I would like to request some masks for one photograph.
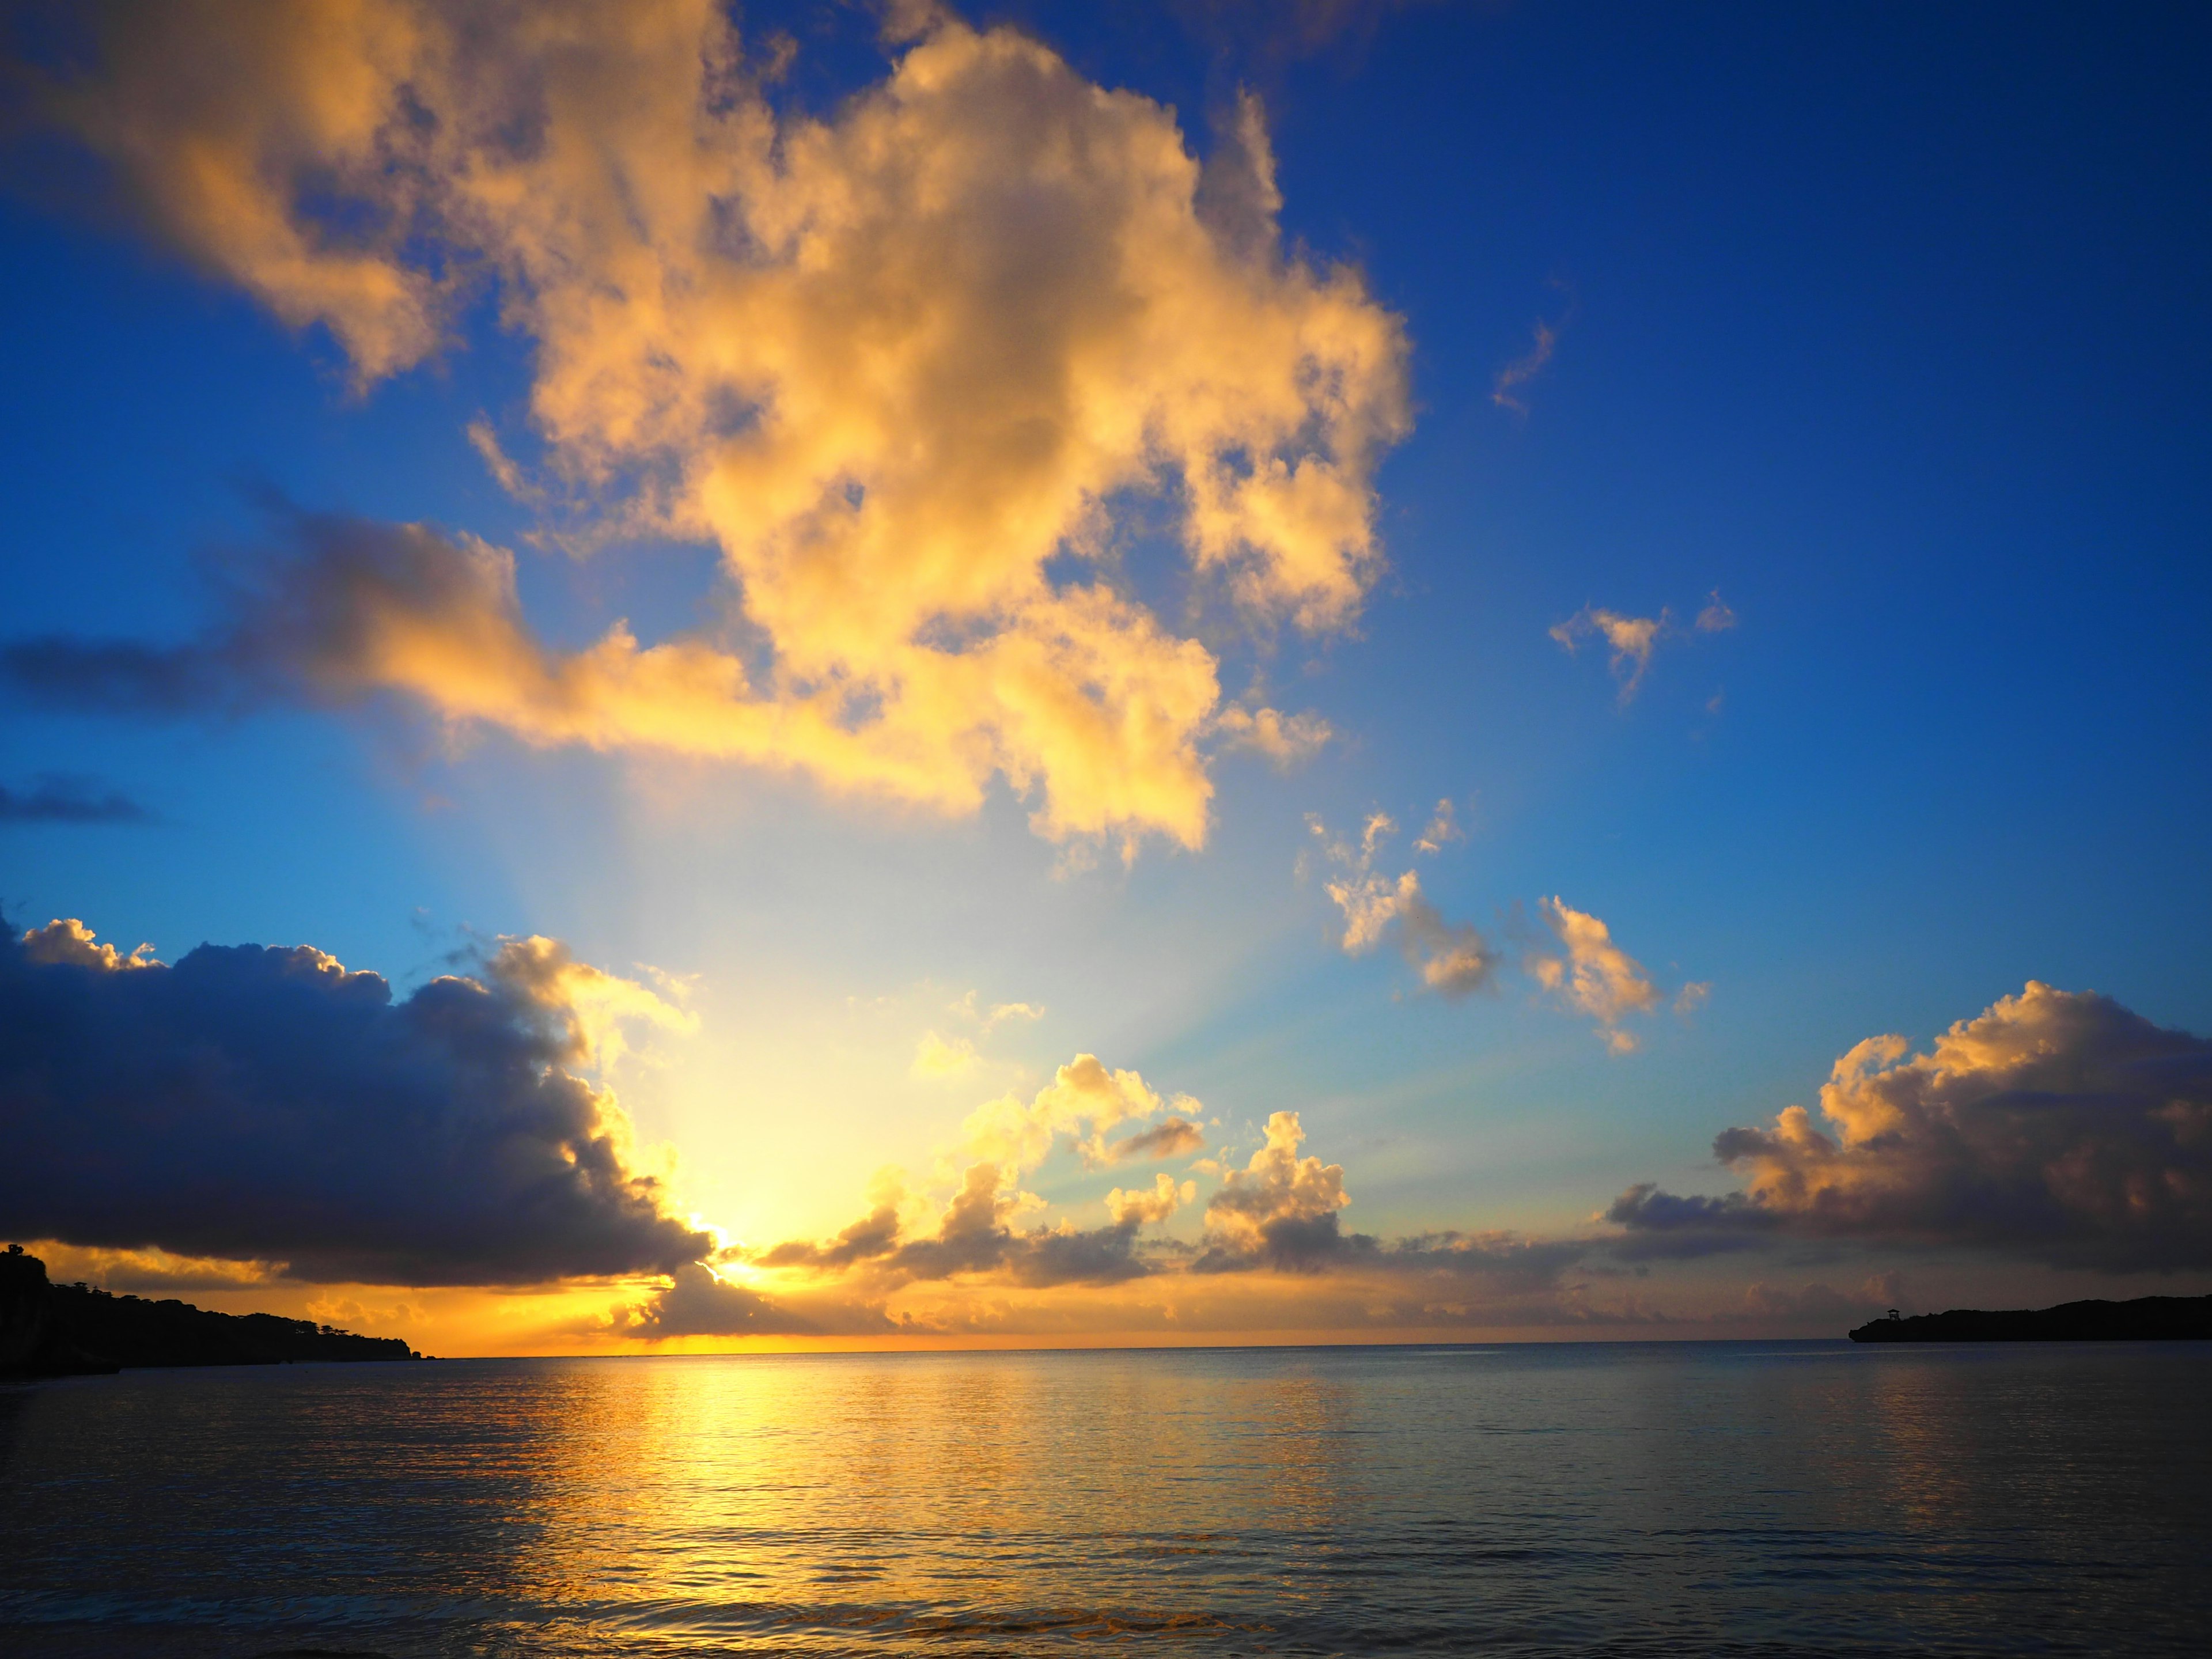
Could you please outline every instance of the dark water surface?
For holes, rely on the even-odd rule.
[[[249,1655],[304,1649],[408,1656],[1154,1651],[1167,1654],[2206,1652],[2212,1608],[2212,1344],[1855,1349],[1841,1342],[454,1362],[149,1372],[0,1389],[0,1650],[11,1655]]]

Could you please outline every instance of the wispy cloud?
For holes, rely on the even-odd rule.
[[[1504,366],[1495,377],[1492,395],[1493,404],[1520,416],[1526,416],[1528,409],[1520,392],[1547,366],[1555,350],[1559,333],[1554,326],[1540,319],[1534,326],[1531,347],[1524,355]]]
[[[1429,822],[1413,844],[1416,853],[1439,854],[1446,846],[1466,840],[1466,833],[1459,823],[1454,802],[1449,797],[1438,800]]]
[[[28,790],[14,790],[0,784],[0,823],[142,823],[152,821],[152,814],[133,799],[84,777],[64,774],[41,774]]]
[[[1675,625],[1671,611],[1663,607],[1656,617],[1640,617],[1601,607],[1587,606],[1548,630],[1550,636],[1572,655],[1584,640],[1601,638],[1610,649],[1609,667],[1620,686],[1619,700],[1624,707],[1637,696],[1659,644],[1664,641],[1725,631],[1736,626],[1737,617],[1716,591],[1698,613],[1691,629]]]
[[[1402,953],[1428,989],[1449,998],[1462,997],[1490,983],[1500,963],[1497,953],[1478,927],[1446,920],[1423,892],[1418,873],[1409,867],[1393,879],[1376,871],[1376,857],[1381,843],[1396,830],[1395,821],[1379,811],[1370,817],[1356,845],[1332,837],[1318,817],[1307,820],[1329,868],[1323,887],[1343,916],[1342,948],[1355,956],[1372,949],[1395,930]]]

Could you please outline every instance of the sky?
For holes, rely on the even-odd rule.
[[[2201,643],[2212,591],[2206,18],[2192,9],[1358,4],[437,6],[12,8],[0,216],[0,437],[11,460],[0,628],[0,1224],[67,1280],[308,1316],[453,1354],[912,1346],[1832,1335],[1881,1311],[2212,1291],[2212,658]]]

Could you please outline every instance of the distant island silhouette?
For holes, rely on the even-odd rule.
[[[1891,1313],[1849,1332],[1854,1342],[1975,1341],[1978,1342],[2212,1340],[2212,1296],[2190,1297],[2154,1296],[2119,1302],[2092,1299],[2072,1302],[2047,1309],[1990,1311],[1960,1310],[1905,1318]]]
[[[201,1310],[175,1299],[155,1300],[50,1281],[44,1261],[14,1244],[0,1255],[0,1376],[30,1377],[113,1373],[125,1368],[262,1364],[322,1361],[407,1360],[422,1358],[400,1339],[368,1337],[264,1313],[236,1316]]]

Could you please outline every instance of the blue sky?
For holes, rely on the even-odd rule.
[[[1352,1193],[1344,1225],[1388,1237],[1455,1226],[1572,1236],[1631,1182],[1722,1193],[1711,1137],[1812,1098],[1838,1055],[1881,1032],[1925,1043],[2031,981],[2104,994],[2161,1027],[2212,1032],[2212,920],[2208,417],[2206,21],[2185,9],[1428,7],[1362,15],[1317,45],[1269,37],[1245,12],[1012,8],[971,17],[1026,28],[1090,81],[1171,104],[1194,152],[1211,151],[1240,85],[1263,100],[1288,247],[1354,266],[1407,335],[1413,424],[1373,476],[1383,572],[1350,625],[1322,637],[1200,620],[1224,688],[1325,718],[1334,738],[1295,770],[1223,752],[1207,844],[1082,857],[1036,834],[1003,779],[972,817],[849,798],[744,764],[527,747],[493,730],[442,731],[405,702],[125,720],[15,702],[0,720],[0,786],[80,774],[143,804],[151,823],[0,822],[0,902],[18,929],[63,916],[172,961],[201,941],[311,945],[411,987],[475,939],[542,933],[613,973],[685,979],[697,1030],[657,1034],[609,1078],[647,1139],[673,1142],[698,1213],[756,1244],[842,1227],[880,1164],[924,1171],[988,1094],[1036,1090],[1078,1051],[1200,1100],[1241,1168],[1270,1112],[1291,1110]],[[0,434],[13,460],[5,635],[183,641],[213,617],[207,567],[271,535],[261,495],[380,522],[425,522],[516,549],[524,605],[541,638],[574,648],[625,617],[647,644],[708,620],[718,555],[703,542],[621,541],[583,561],[528,544],[547,521],[499,487],[464,432],[480,416],[532,458],[532,345],[474,295],[439,354],[356,393],[324,329],[295,330],[118,212],[85,208],[97,172],[50,134],[19,143],[0,220]],[[1349,955],[1310,814],[1341,837],[1380,810],[1399,826],[1376,866],[1496,941],[1547,938],[1538,902],[1553,896],[1602,920],[1663,993],[1709,984],[1703,1007],[1632,1021],[1641,1048],[1617,1056],[1524,975],[1460,1000],[1432,995],[1393,947]],[[740,28],[798,42],[777,100],[830,115],[898,56],[859,12],[751,7]],[[980,1032],[977,1068],[944,1083],[909,1076],[907,1057],[965,994],[1046,1010]],[[1599,641],[1567,653],[1550,631],[1587,607],[1674,621],[1626,701]],[[2035,1284],[2033,1262],[1914,1255],[1923,1284]],[[1029,1177],[1051,1218],[1096,1202],[1110,1178],[1062,1163]],[[1138,535],[1126,579],[1173,607],[1172,544]],[[1455,801],[1466,839],[1419,859],[1407,846],[1440,798]],[[1854,1274],[1729,1261],[1733,1279]],[[1544,328],[1553,342],[1540,368],[1497,395]],[[1736,625],[1690,626],[1716,593]]]

